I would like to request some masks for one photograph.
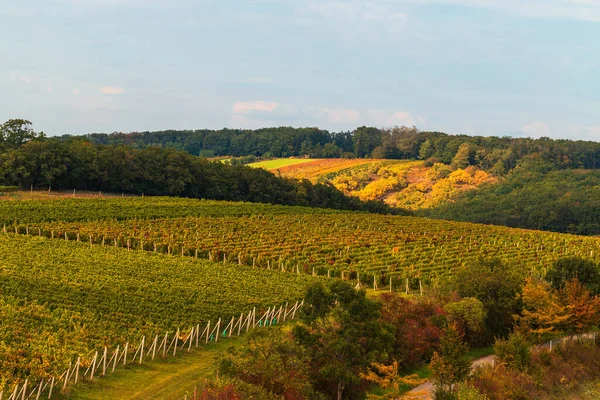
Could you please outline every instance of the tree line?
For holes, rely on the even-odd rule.
[[[0,126],[0,186],[17,186],[21,188],[68,190],[72,189],[135,194],[174,196],[220,200],[243,201],[389,213],[403,213],[378,202],[365,202],[346,196],[330,184],[314,184],[307,180],[295,180],[278,177],[268,171],[210,161],[176,149],[151,146],[141,149],[125,145],[101,145],[90,143],[85,137],[72,137],[67,139],[49,138],[32,130],[27,120],[12,120]]]
[[[317,128],[302,128],[282,127],[251,130],[237,129],[207,130],[171,130],[151,132],[114,133],[110,134],[100,133],[89,134],[85,136],[91,143],[107,145],[127,145],[140,149],[153,146],[182,150],[191,154],[209,157],[222,156],[290,157],[307,155],[314,158],[363,158],[418,159],[426,160],[430,163],[441,162],[447,164],[455,164],[462,168],[473,165],[500,175],[512,170],[522,158],[529,155],[537,154],[558,169],[570,169],[575,168],[600,169],[600,143],[589,141],[555,140],[544,137],[539,139],[525,138],[472,136],[420,131],[414,127],[395,127],[388,130],[362,126],[352,131],[331,132]],[[67,141],[70,136],[62,136]]]

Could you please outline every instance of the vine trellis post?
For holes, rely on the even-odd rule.
[[[218,342],[220,335],[222,339],[234,336],[240,336],[245,325],[247,331],[258,326],[271,326],[281,322],[295,319],[297,311],[303,306],[304,301],[297,301],[291,308],[288,304],[270,307],[257,318],[256,307],[247,313],[241,313],[239,317],[233,316],[223,329],[223,321],[220,317],[216,323],[206,322],[205,328],[201,331],[201,324],[198,323],[190,329],[187,337],[182,338],[180,328],[175,332],[168,346],[169,332],[167,331],[159,344],[159,335],[156,334],[150,345],[146,347],[146,335],[142,337],[132,357],[128,359],[131,342],[127,341],[122,351],[119,344],[113,351],[106,346],[100,351],[95,351],[90,363],[82,374],[82,359],[79,355],[75,363],[69,361],[69,367],[58,377],[53,376],[48,379],[43,379],[33,386],[27,378],[23,384],[16,385],[6,400],[18,400],[47,398],[51,399],[57,388],[61,393],[65,393],[68,387],[83,381],[91,382],[95,379],[115,372],[118,366],[125,366],[132,363],[141,365],[145,362],[151,362],[162,347],[162,357],[168,357],[173,346],[172,356],[176,356],[178,350],[186,349],[189,353],[193,347],[197,348],[201,347],[200,337],[205,339],[205,343]],[[0,390],[0,400],[3,400],[4,393]]]

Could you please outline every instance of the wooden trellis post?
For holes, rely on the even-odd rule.
[[[75,367],[75,383],[77,383],[79,375],[79,371],[81,358],[79,356],[78,358]]]
[[[105,346],[104,350],[104,354],[102,358],[103,362],[103,368],[102,375],[100,376],[105,376],[106,372],[107,353],[107,347]]]
[[[143,336],[140,346],[141,350],[140,353],[139,364],[141,365],[143,361],[144,348],[145,342],[145,336]]]
[[[117,347],[114,354],[114,359],[112,369],[111,371],[114,372],[116,367],[117,362],[119,353],[120,345],[117,345]]]
[[[162,355],[163,359],[166,355],[167,346],[168,336],[168,332],[166,332],[163,341],[162,346],[163,348]]]
[[[124,350],[124,354],[123,365],[126,365],[128,349],[128,344],[130,343],[126,342]]]
[[[63,392],[66,388],[69,377],[70,372],[72,364],[72,362],[70,362],[67,371],[63,374],[64,376],[63,389],[62,387]]]
[[[174,338],[175,344],[173,350],[173,356],[177,355],[176,354],[176,350],[177,350],[179,336],[180,332],[179,327],[176,333]]]

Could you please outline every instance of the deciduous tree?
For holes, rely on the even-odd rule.
[[[360,374],[365,372],[371,363],[387,358],[394,340],[393,329],[389,324],[382,323],[380,319],[380,304],[366,298],[365,291],[356,291],[348,282],[334,281],[327,285],[319,284],[311,287],[307,292],[301,318],[302,323],[294,327],[293,333],[298,343],[305,348],[311,361],[312,375],[319,389],[326,391],[339,400],[343,398],[352,398],[359,394],[356,386],[360,381]]]

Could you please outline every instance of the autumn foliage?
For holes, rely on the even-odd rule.
[[[394,347],[394,358],[404,365],[412,365],[428,361],[434,352],[439,346],[440,339],[445,321],[445,311],[430,298],[410,300],[396,293],[385,293],[381,295],[382,307],[382,319],[395,327],[396,340]]]
[[[517,320],[530,327],[531,333],[539,335],[546,333],[558,333],[562,332],[573,333],[581,333],[600,323],[600,297],[591,295],[588,289],[583,286],[576,278],[567,282],[563,288],[556,290],[547,283],[529,278],[523,290],[522,296],[524,307],[522,314]]]

